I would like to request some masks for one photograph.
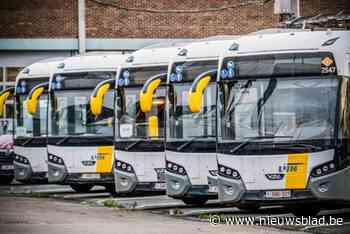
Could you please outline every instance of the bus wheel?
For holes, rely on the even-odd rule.
[[[0,184],[1,184],[5,185],[6,183],[6,185],[11,184],[12,180],[13,182],[14,176],[3,176],[1,177],[0,178]]]
[[[208,200],[208,198],[202,197],[204,198],[192,197],[185,197],[187,198],[182,198],[182,200],[185,204],[190,205],[204,205]]]
[[[109,185],[105,185],[105,188],[107,192],[111,194],[112,197],[116,197],[118,194],[115,189],[115,184],[107,184]]]
[[[294,207],[290,209],[292,214],[296,216],[311,216],[311,217],[315,216],[319,213],[321,209],[317,207],[311,207],[303,208],[301,207],[295,208]]]
[[[93,186],[94,185],[82,184],[74,184],[70,185],[71,188],[77,192],[84,193],[86,193],[90,191]]]
[[[239,209],[244,211],[251,212],[256,212],[258,211],[260,207],[259,205],[250,204],[248,205],[241,205],[237,206]]]

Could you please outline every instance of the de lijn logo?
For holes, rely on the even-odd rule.
[[[298,172],[299,166],[304,164],[300,163],[287,163],[282,165],[281,164],[278,168],[278,170],[280,173],[297,172]]]
[[[97,160],[103,160],[109,155],[106,153],[98,153],[90,156],[90,160],[84,160],[80,162],[85,166],[93,166],[95,165]]]

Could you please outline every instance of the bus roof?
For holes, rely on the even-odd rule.
[[[141,66],[162,65],[168,65],[170,59],[174,56],[182,49],[185,44],[186,43],[182,43],[178,44],[174,44],[174,46],[162,46],[156,47],[154,46],[146,47],[142,49],[136,51],[130,55],[129,56],[126,60],[124,64],[124,66],[128,67],[133,66]]]
[[[223,54],[224,57],[234,56],[281,53],[310,52],[330,52],[334,55],[338,68],[338,73],[341,75],[346,74],[350,74],[350,65],[349,57],[344,54],[350,53],[350,31],[328,31],[298,31],[294,32],[272,33],[251,35],[243,36],[236,41],[237,45],[237,50],[231,51],[227,48]]]
[[[116,71],[120,65],[125,59],[125,55],[118,53],[100,53],[94,52],[92,53],[88,53],[83,55],[79,55],[67,58],[61,64],[62,68],[57,69],[57,73],[75,72],[90,71]]]
[[[190,60],[195,59],[218,59],[219,57],[225,50],[230,48],[239,37],[240,36],[219,36],[217,37],[212,37],[203,39],[189,44],[182,49],[183,54],[181,55],[178,53],[174,56],[174,60],[177,61],[185,60],[190,59]]]
[[[41,60],[26,67],[20,71],[16,78],[16,80],[22,79],[25,78],[32,78],[45,77],[49,77],[56,71],[58,64],[59,64],[65,59],[62,57],[58,57],[56,58],[52,58]]]

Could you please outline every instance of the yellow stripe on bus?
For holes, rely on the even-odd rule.
[[[100,146],[102,147],[98,147],[97,151],[98,157],[96,161],[96,172],[99,173],[110,173],[112,172],[113,158],[113,147],[111,146]]]
[[[286,176],[285,184],[285,188],[288,189],[305,189],[307,185],[307,174],[308,162],[309,154],[307,153],[304,153],[300,154],[289,154],[288,157],[288,168]]]

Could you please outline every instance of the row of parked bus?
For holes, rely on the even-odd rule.
[[[149,46],[127,55],[108,53],[90,53],[63,59],[52,59],[36,63],[22,70],[17,78],[15,88],[2,91],[0,98],[0,106],[12,95],[15,103],[14,129],[15,179],[21,182],[30,183],[41,181],[69,185],[78,192],[87,192],[95,185],[101,185],[114,194],[163,192],[188,204],[204,204],[210,199],[216,199],[248,209],[257,209],[264,205],[278,204],[286,206],[296,214],[315,214],[325,205],[344,204],[350,200],[350,31],[313,31],[295,30],[270,33],[263,32],[236,37],[219,37],[180,43]]]

